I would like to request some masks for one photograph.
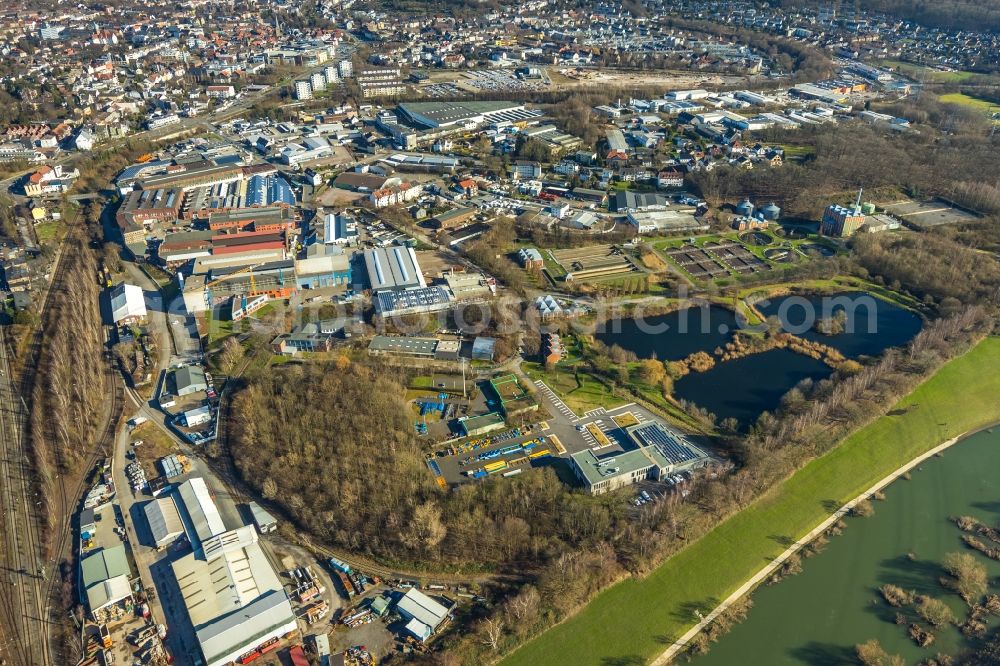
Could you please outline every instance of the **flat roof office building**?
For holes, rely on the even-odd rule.
[[[636,448],[607,454],[599,457],[590,449],[570,455],[575,475],[591,494],[603,494],[645,480],[661,480],[672,474],[703,466],[709,457],[681,435],[658,422],[648,422],[625,429]]]

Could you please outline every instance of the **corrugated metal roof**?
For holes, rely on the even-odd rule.
[[[445,607],[425,594],[412,587],[397,603],[397,609],[404,617],[416,619],[434,629],[447,617],[448,611]]]
[[[178,493],[188,517],[195,538],[191,540],[194,545],[199,545],[203,541],[213,536],[226,531],[225,526],[203,478],[196,477],[182,483],[178,489]]]
[[[143,509],[155,543],[158,546],[164,545],[183,533],[183,526],[173,498],[158,498],[146,504]]]
[[[128,575],[129,571],[124,544],[120,544],[111,548],[105,548],[84,558],[81,565],[82,573],[82,581],[85,588],[121,575]]]
[[[195,631],[208,665],[223,664],[230,660],[229,655],[237,656],[242,652],[266,639],[268,635],[279,635],[295,629],[296,623],[289,600],[283,590],[271,590],[252,603],[217,620],[209,623]]]

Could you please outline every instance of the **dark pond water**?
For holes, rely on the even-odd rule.
[[[905,627],[894,624],[895,610],[880,600],[878,588],[887,582],[944,600],[960,618],[966,614],[961,600],[940,585],[941,562],[946,553],[966,550],[952,516],[970,515],[991,526],[1000,523],[1000,496],[995,471],[1000,468],[1000,432],[982,432],[947,450],[942,458],[932,458],[922,464],[909,481],[899,480],[887,489],[885,502],[875,502],[875,515],[869,518],[850,518],[845,533],[832,539],[824,552],[803,561],[803,572],[772,586],[761,587],[753,596],[754,605],[747,619],[719,641],[707,655],[692,660],[695,666],[728,666],[734,664],[758,664],[798,666],[835,666],[855,664],[854,645],[876,638],[889,653],[901,655],[910,665],[939,653],[957,655],[970,646],[954,626],[936,631],[936,642],[927,649],[919,648],[908,638]],[[992,581],[1000,574],[1000,563],[977,556],[977,561],[986,566]]]
[[[730,341],[733,332],[737,327],[737,321],[733,311],[714,306],[683,309],[667,314],[648,317],[643,320],[631,319],[609,320],[599,332],[595,333],[595,338],[610,346],[616,344],[627,350],[634,352],[639,358],[649,358],[655,355],[659,360],[680,360],[697,351],[710,351]]]
[[[819,360],[784,349],[778,349],[717,364],[709,371],[702,373],[692,372],[675,383],[674,396],[694,403],[715,414],[720,421],[732,417],[744,425],[754,422],[763,411],[773,411],[780,403],[781,397],[803,379],[819,380],[829,376],[833,371]]]
[[[904,344],[920,331],[922,322],[919,316],[900,307],[860,292],[844,292],[825,296],[797,296],[785,297],[757,306],[765,316],[778,315],[788,330],[804,338],[829,344],[849,357],[879,354],[887,348]],[[675,384],[675,397],[691,401],[715,414],[719,420],[733,417],[745,425],[753,423],[762,411],[774,411],[785,393],[805,378],[817,380],[830,376],[831,370],[821,362],[787,350],[775,350],[718,364],[706,373],[691,373]],[[683,310],[640,320],[627,319],[606,322],[605,328],[594,336],[609,346],[616,344],[642,358],[656,357],[661,360],[678,360],[698,351],[710,352],[729,341],[738,324],[733,311],[713,306]],[[846,313],[845,332],[834,336],[822,335],[806,323],[809,312],[816,312],[815,317],[828,317],[841,310]]]
[[[899,306],[860,292],[844,292],[823,296],[790,296],[776,299],[766,304],[758,304],[758,309],[766,316],[779,316],[786,330],[808,340],[821,342],[835,348],[848,357],[863,355],[878,355],[888,348],[903,345],[915,336],[921,329],[922,321],[918,315]],[[841,311],[846,314],[845,332],[835,335],[826,335],[819,332],[810,324],[818,318],[828,318]]]

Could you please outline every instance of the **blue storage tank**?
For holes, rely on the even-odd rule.
[[[745,216],[752,216],[754,211],[754,205],[747,199],[745,199],[736,206],[736,211],[738,215]]]
[[[772,202],[766,206],[762,210],[763,216],[765,220],[774,221],[779,218],[781,213],[781,209],[776,204]]]

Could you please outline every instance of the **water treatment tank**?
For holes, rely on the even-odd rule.
[[[754,211],[754,206],[749,199],[745,199],[736,206],[736,214],[743,216],[752,216]]]
[[[778,219],[781,213],[781,209],[776,204],[772,202],[766,206],[762,210],[763,216],[765,220],[773,221]]]

